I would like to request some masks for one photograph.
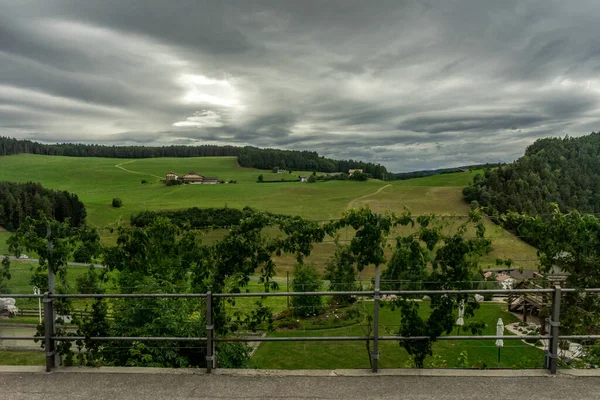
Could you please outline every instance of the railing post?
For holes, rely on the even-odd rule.
[[[206,299],[206,335],[207,339],[206,344],[206,372],[209,373],[215,368],[214,343],[213,344],[214,332],[212,299],[212,292],[208,291]]]
[[[558,351],[559,339],[560,316],[561,298],[561,287],[556,284],[552,299],[552,308],[549,322],[551,333],[551,337],[548,351],[546,357],[548,370],[552,374],[556,374],[557,370]]]
[[[376,265],[375,285],[373,299],[374,299],[373,322],[373,340],[372,363],[372,372],[377,374],[378,370],[379,350],[378,346],[379,332],[379,313],[380,291],[380,266]]]
[[[46,366],[46,372],[49,372],[56,367],[56,349],[55,342],[52,338],[55,334],[54,303],[54,298],[51,298],[49,292],[45,292],[43,300],[44,306],[44,326],[45,344]]]

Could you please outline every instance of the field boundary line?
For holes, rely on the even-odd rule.
[[[120,163],[115,165],[115,167],[124,171],[136,174],[143,175],[151,176],[159,179],[163,179],[164,178],[153,174],[144,173],[127,169],[123,167],[122,166],[122,165],[132,163],[138,160],[131,160],[126,162]]]
[[[360,201],[371,196],[372,196],[376,195],[380,193],[385,189],[392,186],[391,184],[384,185],[386,186],[381,187],[377,190],[375,192],[364,195],[350,201],[347,206],[346,209],[350,209],[354,208],[355,204]]]

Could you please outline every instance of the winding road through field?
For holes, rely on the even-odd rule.
[[[136,161],[137,160],[132,160],[118,164],[115,165],[115,167],[127,172],[141,175],[145,175],[154,177],[159,179],[163,179],[164,178],[153,174],[144,173],[127,169],[123,167],[122,166],[122,165],[132,163]]]
[[[349,202],[346,208],[346,209],[350,209],[355,208],[356,204],[360,201],[364,199],[369,197],[374,196],[380,193],[385,189],[392,186],[391,184],[387,184],[374,192],[366,195],[361,196]]]

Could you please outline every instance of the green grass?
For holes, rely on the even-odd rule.
[[[45,354],[40,351],[0,351],[0,365],[45,365]]]
[[[433,213],[440,215],[466,216],[469,212],[469,206],[462,198],[462,186],[448,186],[443,184],[460,182],[467,177],[471,178],[474,173],[455,173],[408,180],[393,183],[376,194],[355,201],[355,207],[366,206],[377,212],[393,211],[400,214],[406,208],[414,215],[419,215]],[[514,265],[526,269],[537,269],[537,250],[532,246],[517,238],[511,233],[501,228],[487,219],[485,223],[488,238],[492,238],[493,251],[483,258],[483,266],[494,267],[496,258],[510,258],[514,260]],[[456,218],[453,223],[453,227],[463,222],[465,218]],[[431,186],[423,184],[428,182]]]
[[[22,294],[33,294],[33,287],[30,283],[32,268],[38,264],[36,263],[12,260],[10,269],[11,279],[7,282],[11,293]],[[88,267],[80,266],[68,266],[67,281],[72,293],[76,293],[76,279],[87,272]],[[17,299],[16,303],[17,307],[25,307],[27,308],[38,307],[38,301],[34,299]],[[78,300],[73,301],[75,308],[83,308],[85,305],[85,300]],[[47,289],[45,288],[40,288],[42,293]]]
[[[8,244],[6,243],[7,239],[11,236],[11,233],[6,231],[0,231],[0,255],[8,254]]]
[[[393,211],[402,212],[406,206],[415,215],[427,213],[467,215],[469,206],[463,201],[461,191],[477,172],[445,174],[388,183],[376,180],[366,182],[334,181],[311,184],[306,183],[256,184],[258,174],[263,174],[266,180],[289,179],[305,171],[292,174],[274,174],[270,171],[242,168],[238,166],[235,157],[124,159],[61,157],[23,154],[15,156],[0,157],[0,180],[41,182],[45,187],[71,191],[77,194],[85,204],[90,225],[101,227],[129,222],[130,214],[145,210],[169,210],[193,207],[224,207],[241,208],[249,206],[262,210],[314,219],[327,219],[339,217],[348,208],[367,205],[377,212]],[[488,221],[488,235],[494,238],[493,252],[484,259],[484,266],[493,265],[497,257],[514,259],[516,265],[528,269],[536,269],[537,258],[535,249]],[[239,184],[217,185],[189,185],[166,187],[158,181],[170,170],[181,174],[191,170],[207,175],[219,176],[223,180],[237,180]],[[321,270],[333,253],[335,245],[331,242],[316,245],[308,262],[314,263]],[[294,257],[284,256],[276,259],[278,275],[282,276],[293,269]],[[115,244],[116,235],[103,230],[102,239],[105,244]],[[5,241],[9,234],[0,231],[0,253],[6,252]],[[123,199],[123,208],[113,208],[110,203],[114,196]],[[216,231],[207,235],[205,240],[208,244],[224,234]],[[342,240],[350,240],[354,233],[349,229],[339,232]],[[365,278],[372,275],[369,268],[363,273]],[[141,184],[142,179],[149,180],[149,184]]]
[[[253,357],[253,365],[257,368],[284,369],[325,369],[348,368],[370,368],[365,342],[353,342],[263,342]],[[469,364],[476,367],[484,364],[491,368],[497,368],[497,349],[493,340],[466,340],[464,341],[439,341],[434,344],[434,355],[440,356],[443,361],[436,366],[454,367],[462,351],[467,351]],[[528,368],[541,367],[543,363],[543,352],[519,341],[507,341],[501,353],[501,368],[509,368],[519,366]],[[403,348],[395,341],[380,341],[380,368],[413,367],[412,360]],[[275,337],[310,336],[365,336],[367,332],[364,323],[348,327],[319,330],[305,330],[301,328],[293,331],[280,331],[268,335]],[[516,317],[505,311],[505,305],[488,303],[484,303],[476,314],[475,319],[483,320],[487,325],[483,335],[495,335],[496,323],[499,317],[503,318],[505,324],[517,321]],[[384,307],[380,312],[380,335],[395,335],[400,319],[399,310],[393,311]],[[365,302],[361,304],[365,313],[371,313],[373,303]],[[426,315],[429,310],[425,301],[421,306],[421,314]],[[426,359],[426,367],[432,367],[432,357]]]
[[[434,186],[438,187],[453,186],[459,186],[463,187],[468,185],[476,174],[484,172],[481,170],[474,170],[474,171],[445,174],[441,174],[424,177],[392,182],[396,186]]]
[[[332,218],[340,215],[354,198],[370,193],[383,185],[381,181],[359,182],[347,182],[335,181],[311,184],[297,182],[276,184],[257,184],[256,179],[260,173],[268,177],[281,175],[267,171],[239,168],[234,157],[169,158],[130,160],[116,159],[57,157],[30,155],[0,157],[0,180],[7,180],[24,182],[33,180],[42,183],[45,187],[75,192],[85,204],[88,215],[88,222],[95,226],[105,226],[123,220],[128,222],[130,214],[144,210],[161,210],[194,207],[227,207],[241,208],[248,206],[263,210],[318,219]],[[167,187],[157,181],[170,170],[178,172],[192,170],[207,175],[218,175],[220,179],[236,179],[239,184],[217,185],[187,185]],[[123,208],[113,208],[110,203],[113,197],[120,197],[123,201]],[[125,171],[114,166],[120,163],[130,171]],[[140,179],[146,179],[151,183],[142,185]],[[290,175],[283,174],[287,180]]]

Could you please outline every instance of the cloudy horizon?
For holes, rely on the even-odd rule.
[[[514,160],[538,137],[577,136],[597,131],[600,121],[600,48],[598,44],[600,1],[517,1],[449,0],[442,3],[423,1],[180,1],[172,3],[156,0],[134,1],[0,0],[0,135],[47,142],[156,145],[187,144],[247,145],[317,152],[324,156],[341,159],[357,159],[384,164],[390,171],[399,172]]]

